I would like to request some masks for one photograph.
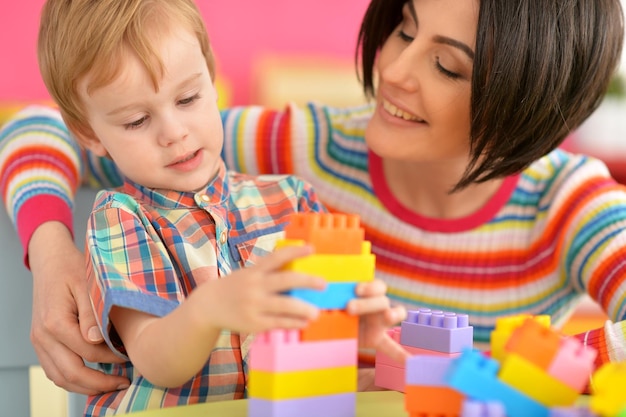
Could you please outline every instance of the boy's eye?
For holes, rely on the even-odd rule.
[[[195,95],[182,99],[178,101],[178,104],[183,105],[191,104],[199,98],[199,94],[195,94]]]
[[[130,123],[124,125],[124,127],[128,130],[136,129],[142,126],[145,122],[147,120],[147,116],[143,116],[143,117],[137,120]]]

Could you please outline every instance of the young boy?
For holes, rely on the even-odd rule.
[[[207,401],[241,398],[245,396],[249,338],[245,334],[277,327],[300,328],[317,315],[316,307],[280,294],[294,287],[323,288],[325,283],[319,278],[280,270],[287,262],[310,253],[310,248],[286,248],[272,252],[291,213],[324,209],[308,184],[289,176],[253,177],[226,171],[220,156],[223,134],[213,80],[214,63],[202,18],[192,0],[48,0],[43,10],[39,38],[40,67],[47,88],[60,107],[65,122],[82,145],[99,155],[111,157],[126,177],[122,189],[101,192],[96,199],[87,232],[88,287],[100,327],[110,348],[127,360],[123,363],[103,365],[107,372],[127,377],[132,383],[127,389],[89,397],[86,416],[97,416]],[[403,317],[403,309],[390,309],[383,284],[377,281],[360,286],[356,292],[364,298],[353,301],[348,309],[367,318],[363,323],[365,344],[379,346],[401,357],[404,353],[385,336],[384,329]]]

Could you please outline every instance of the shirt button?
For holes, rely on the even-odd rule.
[[[210,202],[210,196],[206,195],[208,194],[204,194],[199,198],[205,202]]]
[[[227,240],[227,236],[226,231],[223,231],[220,236],[220,238],[219,240],[221,244],[225,244]]]

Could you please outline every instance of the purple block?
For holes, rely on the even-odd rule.
[[[451,363],[454,358],[450,357],[427,355],[416,355],[406,359],[406,385],[448,386],[445,381],[444,377]]]
[[[469,325],[468,316],[465,314],[459,314],[426,309],[408,311],[407,319],[401,323],[400,342],[401,344],[434,351],[448,353],[456,353],[460,352],[465,348],[473,348],[473,327]]]
[[[486,402],[474,400],[466,400],[463,404],[460,417],[506,417],[505,408],[501,402],[495,401],[486,401]]]
[[[354,417],[356,414],[356,393],[341,394],[324,396],[319,396],[295,399],[283,400],[269,400],[254,398],[248,398],[248,417],[318,417],[322,416],[327,417]]]

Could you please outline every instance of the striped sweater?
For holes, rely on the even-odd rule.
[[[395,199],[385,182],[380,159],[368,150],[364,140],[364,131],[372,110],[369,106],[347,109],[336,109],[312,104],[304,108],[288,107],[285,112],[253,107],[233,108],[222,113],[226,136],[223,155],[229,169],[250,173],[293,173],[310,182],[330,211],[358,213],[377,259],[377,277],[388,283],[390,299],[411,308],[425,307],[470,314],[477,344],[486,343],[498,317],[516,314],[549,314],[556,326],[563,322],[584,294],[588,294],[602,306],[611,319],[604,327],[579,336],[599,350],[598,362],[626,360],[626,305],[626,188],[612,180],[606,167],[598,160],[557,150],[535,162],[520,174],[506,178],[500,189],[484,207],[468,217],[450,220],[426,218],[408,209]],[[57,111],[35,107],[25,110],[4,127],[0,135],[0,191],[25,248],[33,230],[45,220],[60,220],[69,227],[74,193],[82,180],[93,186],[119,185],[122,181],[111,162],[81,152],[69,135]]]

